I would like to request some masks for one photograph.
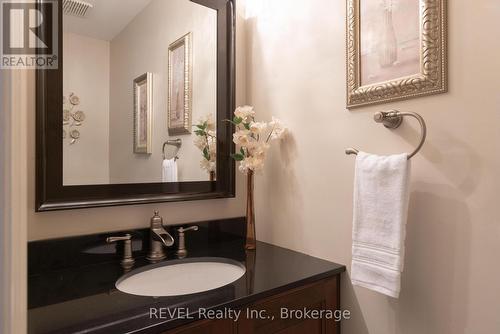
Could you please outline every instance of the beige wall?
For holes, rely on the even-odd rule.
[[[26,333],[27,288],[27,195],[27,162],[26,155],[19,154],[19,152],[27,152],[28,143],[26,126],[28,115],[28,105],[26,79],[29,71],[0,70],[1,93],[0,106],[0,193],[0,257],[0,295],[2,300],[0,310],[0,333]]]
[[[81,127],[72,127],[80,131],[81,137],[76,143],[70,144],[71,139],[68,132],[63,142],[63,184],[68,185],[97,184],[109,184],[109,130],[110,68],[110,45],[108,41],[100,40],[72,33],[63,33],[63,57],[64,61],[63,78],[63,93],[67,98],[71,92],[80,97],[80,104],[73,111],[81,110],[85,112],[86,117]],[[70,127],[64,126],[67,132]]]
[[[395,300],[361,288],[352,288],[347,274],[342,287],[342,306],[352,311],[353,319],[343,324],[344,334],[487,334],[500,332],[500,298],[498,256],[500,249],[499,199],[500,181],[500,93],[500,40],[493,35],[500,30],[500,5],[497,0],[449,1],[449,63],[450,92],[442,95],[346,111],[345,103],[345,0],[248,0],[250,18],[246,22],[247,52],[247,102],[254,105],[260,118],[270,118],[271,114],[285,120],[294,136],[280,148],[273,148],[264,174],[256,179],[257,234],[260,239],[351,266],[352,190],[354,157],[344,155],[344,148],[354,146],[370,152],[385,154],[411,150],[418,141],[418,125],[410,120],[396,131],[390,131],[372,121],[374,111],[392,108],[420,113],[428,123],[428,139],[422,150],[413,160],[412,188],[406,245],[406,255],[400,300]]]
[[[203,116],[211,113],[215,120],[216,108],[216,36],[217,30],[216,26],[217,16],[214,10],[186,0],[154,0],[128,24],[126,28],[111,41],[111,84],[110,177],[111,183],[152,182],[162,182],[162,144],[170,138],[182,138],[183,144],[179,152],[178,169],[180,181],[197,181],[209,179],[209,174],[200,168],[201,152],[193,143],[194,133],[185,135],[169,136],[167,129],[168,51],[170,44],[186,34],[192,31],[193,59],[192,105],[192,119],[194,124]],[[132,81],[145,72],[151,72],[153,76],[153,138],[152,155],[134,154],[132,144],[133,114]],[[174,150],[172,146],[165,148],[171,157]]]
[[[8,205],[7,194],[8,174],[5,161],[7,161],[9,148],[7,143],[8,127],[6,126],[8,119],[6,110],[10,108],[7,97],[8,93],[7,88],[10,84],[9,79],[6,74],[0,71],[0,155],[0,214],[0,233],[1,237],[0,252],[0,268],[6,268],[9,261],[8,255],[10,256],[8,247],[6,247],[7,243],[8,217],[6,214],[6,209]],[[8,328],[8,319],[10,315],[7,303],[0,303],[0,328],[0,332],[5,332]],[[10,280],[3,269],[0,275],[0,295],[6,295],[10,289]]]
[[[283,119],[294,134],[283,146],[273,148],[264,175],[257,178],[257,232],[260,239],[345,264],[350,264],[353,157],[343,155],[344,147],[353,146],[375,153],[390,153],[410,150],[417,141],[419,127],[411,121],[392,133],[372,121],[373,112],[381,109],[394,108],[419,112],[425,117],[429,127],[428,142],[413,161],[412,190],[406,247],[406,260],[400,300],[394,300],[360,288],[353,289],[346,275],[342,288],[342,305],[353,312],[353,319],[343,323],[344,333],[351,334],[487,334],[500,332],[498,296],[500,237],[498,200],[500,157],[499,105],[500,41],[489,32],[500,31],[500,8],[495,0],[467,1],[450,1],[450,93],[350,111],[345,111],[345,2],[330,0],[249,0],[253,5],[250,13],[256,16],[238,24],[238,101],[254,104],[261,117],[267,119],[273,114]],[[30,195],[29,218],[29,239],[36,239],[145,226],[152,210],[158,207],[171,223],[243,214],[243,179],[238,176],[238,199],[84,210],[37,214],[33,213],[34,183],[34,121],[29,119],[30,144],[28,153]],[[241,46],[246,39],[248,52],[244,53]],[[245,72],[241,64],[246,60],[248,65]],[[245,90],[244,73],[249,84]]]
[[[111,208],[87,209],[69,211],[34,213],[35,185],[35,116],[34,93],[35,86],[33,74],[31,72],[29,83],[29,94],[25,98],[30,101],[29,110],[30,116],[27,121],[29,150],[20,150],[21,154],[28,159],[28,236],[29,240],[35,240],[76,235],[143,227],[148,226],[153,210],[158,209],[165,219],[167,224],[171,224],[210,219],[243,216],[245,211],[244,184],[244,178],[238,174],[236,188],[237,194],[236,198],[188,202],[126,206]],[[245,95],[246,90],[244,62],[246,57],[244,53],[244,38],[243,31],[242,6],[237,6],[237,44],[236,85],[237,89],[236,98],[236,103],[242,105],[245,101]]]

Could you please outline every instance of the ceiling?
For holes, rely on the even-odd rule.
[[[86,2],[91,3],[94,7],[90,9],[87,16],[83,18],[67,15],[63,16],[64,31],[74,33],[98,39],[110,41],[116,36],[132,21],[134,17],[142,11],[152,0],[85,0]]]

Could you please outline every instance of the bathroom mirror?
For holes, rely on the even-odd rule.
[[[231,118],[234,103],[234,0],[60,0],[59,4],[59,68],[37,70],[37,211],[88,207],[227,197],[234,196],[234,163],[229,155],[233,150],[231,124],[224,120]]]

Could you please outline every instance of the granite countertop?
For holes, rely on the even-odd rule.
[[[188,311],[196,319],[198,309],[213,309],[218,310],[241,307],[255,301],[308,283],[339,274],[345,270],[344,266],[262,242],[258,242],[256,251],[245,252],[244,247],[244,239],[240,236],[218,236],[213,239],[213,224],[205,226],[201,224],[200,229],[210,236],[210,242],[202,237],[197,237],[198,243],[188,243],[188,258],[203,257],[217,257],[228,258],[239,262],[246,267],[247,271],[241,278],[230,284],[215,290],[185,296],[167,297],[144,297],[123,293],[115,288],[115,283],[124,273],[119,263],[120,254],[100,255],[108,261],[93,261],[88,258],[98,258],[98,254],[86,254],[74,259],[78,266],[69,267],[64,265],[65,260],[60,257],[56,260],[43,254],[42,249],[55,249],[72,244],[73,252],[85,243],[80,240],[60,240],[31,245],[29,249],[30,265],[28,284],[28,332],[36,334],[59,333],[160,333],[193,320],[173,314],[162,314],[161,320],[150,316],[150,309],[171,309],[178,308]],[[150,264],[145,259],[143,249],[148,249],[146,240],[134,253],[136,263],[133,270]],[[170,251],[167,258],[163,262],[167,263],[176,257]],[[139,231],[138,235],[147,236],[146,231]],[[102,240],[103,236],[96,236],[93,240]],[[221,227],[216,227],[217,232],[221,234]]]

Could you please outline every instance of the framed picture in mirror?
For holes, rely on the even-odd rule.
[[[372,104],[383,103],[426,95],[442,93],[447,91],[446,26],[446,0],[347,0],[347,107],[351,108]]]
[[[191,133],[192,105],[192,33],[190,32],[169,45],[168,54],[168,130],[170,135],[187,134]]]
[[[147,72],[136,78],[133,83],[134,93],[134,129],[133,133],[134,137],[134,153],[143,154],[152,154],[152,125],[153,121],[152,112],[153,107],[152,88],[152,73]]]

